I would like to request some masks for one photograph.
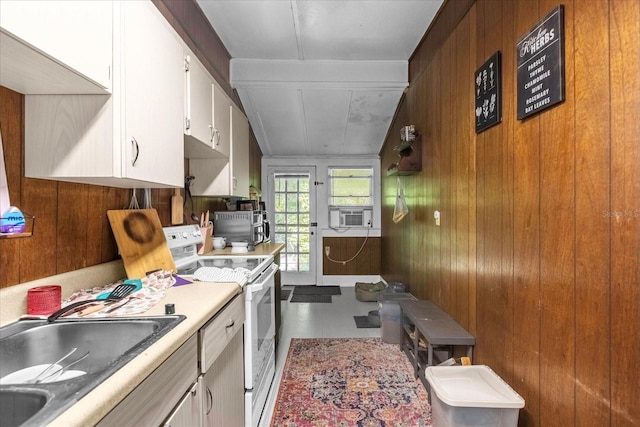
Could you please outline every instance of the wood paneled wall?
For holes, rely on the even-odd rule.
[[[381,240],[379,237],[371,237],[367,238],[365,243],[365,237],[323,237],[323,275],[376,275],[380,274],[380,264],[381,254],[380,250]],[[324,251],[326,247],[330,247],[330,253],[329,257],[335,261],[345,261],[350,260],[355,256],[353,260],[347,263],[333,262],[328,259]]]
[[[383,167],[393,161],[400,127],[413,123],[422,135],[423,171],[400,179],[409,200],[409,216],[398,224],[391,222],[397,177],[383,178],[382,274],[385,279],[404,281],[416,297],[433,300],[477,337],[474,363],[488,364],[526,400],[526,407],[520,411],[520,426],[639,426],[640,408],[637,397],[640,374],[637,365],[640,355],[640,115],[640,2],[624,0],[564,0],[566,101],[525,121],[516,120],[516,41],[559,4],[559,0],[448,0],[410,61],[410,84],[381,153]],[[476,136],[473,121],[473,72],[498,49],[503,53],[503,121]],[[432,214],[441,211],[441,225],[437,227]]]
[[[123,209],[128,207],[132,190],[90,185],[25,178],[23,165],[24,153],[24,96],[0,86],[0,122],[11,201],[24,211],[36,217],[34,235],[28,238],[12,239],[0,239],[0,288],[118,259],[117,247],[106,214],[108,209]],[[240,105],[238,97],[231,89],[228,72],[230,56],[194,1],[153,0],[155,4],[188,45],[198,54],[214,77],[223,85],[226,92]],[[152,189],[152,206],[157,209],[163,226],[171,225],[170,200],[173,189]],[[255,138],[251,132],[250,147],[250,183],[260,188],[262,154]],[[226,208],[221,198],[194,198],[194,210],[198,213],[207,209],[214,210]],[[190,206],[186,206],[185,211],[187,219],[191,212]],[[138,200],[142,201],[142,192],[138,192]]]

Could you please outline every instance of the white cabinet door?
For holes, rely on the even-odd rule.
[[[249,197],[249,124],[247,119],[238,108],[233,105],[229,108],[231,135],[231,147],[232,153],[229,161],[217,159],[189,159],[190,172],[195,178],[191,191],[193,195],[202,196],[226,196]]]
[[[124,47],[123,61],[122,65],[124,73],[124,109],[123,114],[125,122],[123,137],[123,169],[127,178],[163,184],[181,186],[183,181],[183,168],[184,149],[182,128],[183,88],[183,49],[178,37],[154,5],[150,2],[122,2],[123,14],[123,26],[121,42]]]
[[[113,2],[101,0],[83,1],[65,1],[1,0],[0,5],[0,25],[2,33],[0,40],[0,80],[3,85],[25,94],[96,93],[109,93],[111,88],[111,72],[113,52],[112,39],[112,14]]]
[[[185,78],[185,154],[186,158],[216,158],[229,159],[229,130],[228,126],[220,126],[220,122],[228,121],[228,117],[218,117],[217,122],[214,113],[215,105],[223,103],[228,106],[230,102],[224,93],[220,92],[213,78],[199,60],[190,51],[185,58],[186,69]]]
[[[214,97],[213,108],[213,121],[214,131],[217,135],[214,145],[214,148],[224,156],[229,157],[230,153],[231,136],[230,135],[230,112],[229,108],[232,104],[231,101],[218,84],[214,84],[213,97]]]
[[[96,425],[100,427],[145,426],[159,426],[171,413],[173,408],[182,401],[185,394],[198,379],[197,352],[197,335],[194,335],[176,351],[141,383],[123,400]]]
[[[202,379],[204,388],[202,393],[204,417],[203,424],[206,427],[222,426],[229,427],[244,427],[244,388],[243,365],[243,333],[239,330],[228,344]]]
[[[232,128],[231,133],[232,148],[231,165],[231,186],[232,195],[240,197],[249,197],[249,124],[245,115],[236,107],[232,105],[231,112],[231,124]]]
[[[164,427],[197,427],[202,425],[202,416],[203,412],[202,407],[203,400],[201,394],[202,383],[198,380],[186,394],[162,425]]]
[[[25,101],[25,176],[127,188],[156,187],[182,187],[184,176],[183,107],[184,103],[183,76],[183,47],[177,35],[151,1],[113,2],[114,21],[114,58],[113,95],[27,95]],[[73,2],[85,5],[94,2]]]

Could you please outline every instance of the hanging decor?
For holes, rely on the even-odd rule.
[[[502,95],[501,86],[501,52],[497,51],[475,72],[475,129],[477,134],[501,122],[502,116],[501,99]]]
[[[517,119],[522,120],[564,101],[565,97],[564,58],[564,31],[563,22],[564,10],[562,4],[550,13],[528,33],[521,38],[517,44]]]
[[[404,191],[401,185],[400,179],[398,176],[397,181],[396,201],[393,215],[393,222],[396,223],[400,222],[409,212],[406,202],[405,198]]]

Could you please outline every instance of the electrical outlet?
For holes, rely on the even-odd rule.
[[[330,252],[330,248],[329,246],[325,246],[325,253],[327,257],[329,256]]]

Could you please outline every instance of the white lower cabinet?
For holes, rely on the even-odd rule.
[[[191,390],[193,384],[197,382],[198,377],[197,356],[198,358],[197,337],[194,335],[165,361],[108,414],[97,425],[101,427],[112,426],[116,427],[131,426],[157,426],[162,424],[170,415],[173,409],[186,393]]]
[[[243,367],[243,334],[240,330],[234,337],[210,368],[201,378],[203,389],[202,395],[203,399],[203,427],[209,427],[244,427],[244,390]]]
[[[96,425],[100,427],[146,426],[185,427],[215,426],[226,427],[244,427],[244,394],[243,329],[245,316],[244,307],[244,295],[240,294],[233,299],[195,334],[191,337]]]
[[[245,317],[244,304],[244,295],[239,295],[219,314],[200,330],[200,358],[203,407],[203,426],[208,427],[218,426],[223,427],[242,427],[244,423],[244,379],[243,344],[243,326]]]
[[[191,389],[185,395],[163,424],[163,427],[196,427],[201,425],[202,421],[202,390],[201,383],[199,380],[198,383],[193,384]]]

